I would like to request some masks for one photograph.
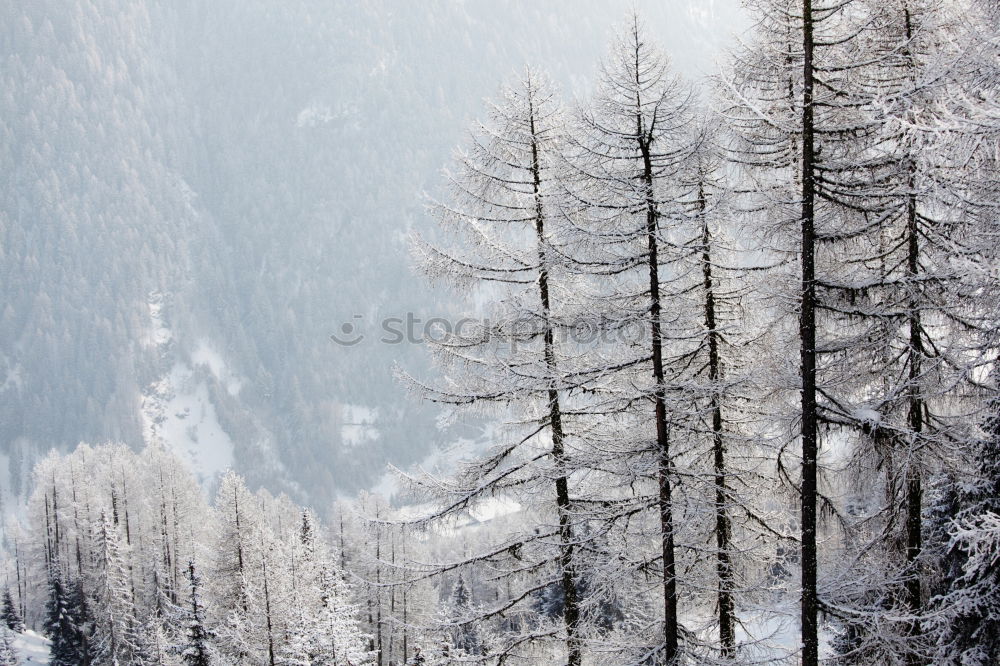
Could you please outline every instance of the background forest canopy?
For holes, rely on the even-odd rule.
[[[487,97],[526,62],[544,62],[568,90],[587,87],[598,52],[629,7],[626,1],[554,0],[541,5],[510,0],[330,2],[326,0],[40,0],[27,2],[0,2],[0,137],[0,285],[0,499],[9,503],[28,494],[32,467],[53,447],[68,452],[79,442],[121,441],[136,449],[156,439],[166,443],[208,481],[231,465],[254,486],[282,490],[325,511],[334,498],[378,485],[388,459],[409,466],[456,439],[481,437],[476,427],[440,428],[434,408],[409,398],[392,377],[392,363],[425,370],[428,358],[419,345],[338,347],[328,337],[357,314],[371,327],[385,315],[461,315],[452,302],[412,278],[406,238],[410,230],[430,228],[420,192],[439,188],[438,172]],[[727,38],[745,20],[736,0],[666,3],[638,2],[687,72],[708,72]]]
[[[386,358],[379,346],[339,349],[343,386],[319,388],[324,375],[278,374],[312,352],[290,340],[256,337],[246,317],[321,328],[308,307],[269,308],[276,284],[298,295],[332,285],[314,236],[279,233],[280,201],[232,218],[229,232],[213,211],[256,205],[252,190],[271,184],[266,174],[245,174],[246,200],[201,167],[228,154],[174,155],[162,178],[201,173],[175,183],[180,223],[154,203],[163,244],[183,239],[185,261],[213,251],[179,228],[213,232],[235,257],[260,256],[244,276],[259,291],[215,320],[198,313],[202,268],[155,261],[159,289],[133,294],[145,318],[106,324],[136,350],[109,391],[142,406],[132,426],[110,402],[93,424],[120,423],[120,443],[53,451],[34,465],[29,495],[5,529],[0,666],[15,662],[12,647],[27,625],[46,634],[56,664],[669,664],[871,664],[983,666],[1000,662],[1000,238],[1000,17],[995,3],[976,0],[758,0],[746,3],[752,25],[709,79],[681,75],[667,54],[678,50],[637,13],[625,15],[588,80],[530,65],[507,77],[472,123],[442,93],[438,110],[422,90],[427,115],[468,129],[431,193],[390,226],[356,224],[338,200],[309,212],[319,220],[337,210],[339,257],[376,256],[387,234],[409,253],[450,313],[473,317],[420,346],[432,363]],[[20,431],[4,461],[19,480],[32,447],[23,350],[33,339],[18,312],[41,313],[31,326],[56,347],[58,306],[19,270],[9,269],[19,288],[1,323],[19,332],[6,368]],[[38,200],[62,206],[61,179],[24,190],[17,167],[4,220],[5,247],[35,248]],[[395,466],[396,494],[332,501],[331,474],[366,473],[386,457]],[[342,131],[394,103],[390,95],[362,112],[317,102],[296,114],[296,127]],[[355,272],[385,292],[364,314],[372,321],[387,304],[428,304],[416,286],[392,287],[376,262]],[[419,189],[415,172],[365,188],[370,175],[352,170],[352,193],[384,204]],[[397,10],[416,22],[472,19],[375,3],[375,25],[392,26]],[[6,45],[72,26],[26,15]],[[282,180],[291,207],[322,187],[318,166],[314,182]],[[209,22],[214,10],[152,5],[152,17],[183,22],[188,9]],[[60,123],[35,127],[30,116],[22,133],[79,132],[61,150],[94,133]],[[12,164],[43,164],[57,150],[45,138]],[[300,149],[312,160],[367,165],[338,153],[335,160],[303,138]],[[397,404],[378,394],[392,384],[425,399]],[[377,154],[413,148],[381,136],[364,145]],[[143,98],[109,96],[144,123]],[[689,26],[717,15],[677,2]],[[389,57],[365,76],[414,66]],[[24,270],[68,270],[29,255]],[[322,453],[312,442],[336,432],[339,446]],[[355,363],[378,365],[386,377],[370,381]],[[556,19],[527,40],[570,29]],[[79,193],[103,179],[82,168]],[[396,445],[416,439],[427,444],[396,456]],[[219,294],[232,277],[220,261]],[[123,294],[102,274],[106,296]],[[244,340],[223,352],[213,340]],[[262,14],[280,30],[284,14]]]

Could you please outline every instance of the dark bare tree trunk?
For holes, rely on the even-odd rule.
[[[906,551],[907,565],[906,596],[909,607],[914,616],[918,616],[922,610],[921,581],[918,562],[922,548],[922,484],[920,447],[923,428],[923,399],[920,386],[922,369],[923,347],[919,298],[912,291],[918,289],[917,280],[919,269],[919,235],[916,197],[911,193],[907,207],[907,225],[908,245],[907,272],[910,282],[911,295],[908,306],[909,359],[908,418],[910,433],[910,448],[906,471]],[[907,661],[913,666],[917,666],[922,662],[916,652],[911,652]],[[919,623],[916,617],[910,623],[911,635],[917,636],[920,630]],[[911,173],[910,186],[913,191],[913,177]]]
[[[244,573],[244,559],[242,543],[242,533],[240,525],[240,517],[238,501],[238,489],[234,486],[234,515],[237,538],[237,555],[239,579],[241,581],[245,580]],[[247,612],[249,607],[246,586],[241,582],[240,588],[241,600],[241,604],[244,612]]]
[[[52,521],[54,533],[54,545],[53,547],[54,559],[61,560],[61,544],[59,520],[59,515],[56,483],[53,473],[52,486]]]
[[[924,407],[921,386],[922,361],[924,354],[918,278],[920,270],[920,235],[916,186],[916,167],[910,158],[909,169],[907,208],[907,273],[910,293],[907,318],[909,339],[908,406],[908,423],[910,430],[910,448],[906,471],[906,553],[907,565],[906,596],[908,605],[914,617],[909,626],[910,634],[915,637],[919,635],[920,629],[918,618],[922,611],[921,580],[918,562],[922,549],[922,477],[920,448],[924,422]],[[904,6],[904,16],[907,44],[913,39],[913,26],[909,9]],[[917,652],[913,650],[908,656],[909,666],[919,666],[921,660]]]
[[[378,666],[382,666],[384,657],[383,638],[383,627],[381,599],[381,527],[376,525],[375,529],[376,535],[375,568],[376,590],[375,608],[376,614],[375,623],[376,657]],[[376,518],[380,518],[378,508],[376,505]]]
[[[714,470],[718,591],[717,595],[719,628],[720,652],[723,657],[729,659],[735,656],[735,640],[733,586],[733,576],[730,551],[731,545],[731,524],[727,508],[728,501],[722,407],[718,387],[722,373],[719,347],[720,337],[717,327],[715,297],[712,274],[711,237],[707,218],[703,219],[702,234],[702,252],[703,284],[705,292],[705,323],[708,334],[709,361],[708,366],[711,389],[710,408],[712,419]],[[705,197],[703,185],[699,185],[698,209],[703,214],[705,210]]]
[[[179,566],[179,557],[180,549],[179,544],[180,534],[176,488],[172,482],[171,487],[171,511],[173,531],[172,535],[173,549],[174,556],[173,561],[172,576],[174,589],[179,588],[180,573]]]
[[[272,619],[266,561],[266,553],[262,558],[263,587],[265,602],[266,625],[268,644],[269,666],[275,666],[275,658]]]
[[[51,535],[50,506],[48,495],[46,492],[45,497],[45,521],[46,525],[45,530],[46,537],[45,542],[45,557],[46,569],[50,579],[52,575],[52,565],[53,561]]]
[[[171,576],[173,569],[172,557],[170,547],[170,541],[164,485],[162,469],[159,474],[160,516],[161,542],[164,571],[168,577],[168,583],[169,589],[168,594],[171,601],[176,604],[177,602],[177,596],[176,581]]]
[[[637,116],[637,128],[643,161],[642,179],[646,189],[646,202],[650,305],[651,346],[653,373],[655,385],[654,395],[656,438],[659,460],[658,482],[659,486],[659,504],[663,566],[664,640],[664,659],[668,665],[677,658],[679,641],[678,635],[675,547],[673,530],[671,470],[665,399],[665,385],[662,354],[661,312],[660,287],[658,271],[658,211],[653,195],[653,174],[651,149],[642,126],[642,118]],[[636,71],[640,71],[637,56]]]
[[[78,504],[76,486],[75,468],[71,468],[72,499],[73,503],[74,525],[76,534],[75,537],[75,557],[77,565],[77,571],[78,577],[82,577],[83,573],[82,566],[82,551],[80,541],[81,530],[78,512]]]
[[[402,590],[402,664],[407,664],[409,660],[408,653],[408,631],[409,627],[408,620],[408,604],[407,593],[408,589],[405,585]],[[404,562],[406,559],[406,536],[405,527],[401,527],[401,538],[402,555]]]
[[[800,354],[802,390],[801,397],[801,425],[802,473],[800,494],[801,510],[801,630],[803,666],[818,666],[818,652],[817,531],[817,464],[818,450],[816,376],[815,268],[814,171],[814,89],[813,52],[814,48],[812,0],[803,0],[803,56],[802,157]]]
[[[20,554],[19,545],[15,534],[14,542],[15,558],[16,579],[18,594],[18,603],[22,619],[27,621],[26,610],[26,582],[22,577],[22,560]]]
[[[567,666],[579,666],[582,662],[582,652],[577,634],[579,627],[579,608],[573,559],[573,537],[570,516],[570,500],[565,465],[564,433],[562,423],[562,416],[556,380],[558,369],[555,355],[553,330],[550,318],[551,308],[543,207],[541,197],[541,176],[535,132],[534,108],[532,105],[530,121],[532,158],[533,193],[535,198],[535,223],[539,262],[539,290],[544,319],[544,358],[549,378],[548,402],[550,426],[552,437],[552,453],[557,472],[555,483],[557,512],[559,521],[561,584],[564,600],[563,617],[567,632]]]

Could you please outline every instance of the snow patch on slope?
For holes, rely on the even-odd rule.
[[[202,365],[208,368],[213,375],[226,389],[229,394],[235,397],[241,390],[243,382],[239,376],[229,370],[221,355],[203,339],[191,355],[191,362],[196,366]]]
[[[168,375],[152,385],[142,401],[143,434],[145,443],[161,443],[184,460],[203,482],[211,480],[232,466],[234,448],[232,440],[219,423],[206,381],[186,364],[177,362]]]
[[[207,341],[200,341],[191,358],[192,366],[180,361],[175,362],[166,376],[151,384],[142,396],[140,413],[142,418],[144,442],[148,445],[156,442],[177,454],[204,483],[209,482],[233,465],[234,449],[232,440],[220,425],[204,372],[199,372],[197,368],[205,367],[231,395],[236,396],[242,387],[242,380],[229,370],[223,359]],[[165,349],[174,337],[164,318],[162,294],[152,293],[148,301],[151,324],[150,342]]]
[[[49,664],[51,658],[50,651],[51,641],[29,629],[22,633],[14,634],[13,648],[18,659],[18,663],[23,664]]]
[[[439,477],[454,473],[458,462],[471,460],[495,443],[498,433],[496,424],[490,423],[484,425],[476,438],[459,437],[446,446],[434,449],[408,472],[418,476],[427,473]],[[490,497],[476,502],[466,513],[466,518],[455,523],[450,529],[487,522],[522,510],[522,505],[510,497]],[[391,500],[402,490],[400,472],[391,468],[382,475],[372,489],[373,493]],[[427,514],[433,505],[425,502],[403,504],[397,507],[400,516],[411,518]],[[438,414],[438,427],[443,429],[451,419],[451,413],[446,411]]]
[[[147,342],[147,346],[163,346],[170,342],[172,338],[172,333],[165,323],[163,316],[163,302],[161,294],[154,292],[149,297],[147,303],[151,321],[151,327]]]
[[[376,425],[378,417],[378,409],[360,405],[342,404],[340,408],[341,428],[341,441],[345,447],[354,447],[379,439],[380,433]]]

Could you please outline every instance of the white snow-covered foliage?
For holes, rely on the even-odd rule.
[[[531,72],[503,91],[446,176],[450,196],[431,208],[451,246],[417,240],[415,250],[427,274],[470,295],[470,308],[490,303],[490,326],[432,345],[443,379],[418,385],[429,399],[506,421],[493,449],[463,461],[453,476],[409,476],[433,507],[422,519],[400,516],[399,526],[430,525],[445,535],[485,499],[512,498],[522,510],[476,529],[475,547],[445,550],[435,562],[411,561],[409,575],[437,579],[451,600],[438,619],[452,646],[482,661],[516,658],[602,663],[818,662],[909,664],[940,662],[948,646],[962,644],[966,659],[994,659],[997,623],[985,591],[997,585],[990,513],[978,513],[951,535],[936,500],[952,491],[965,512],[972,501],[957,480],[981,467],[984,431],[990,431],[997,353],[997,15],[973,1],[758,0],[755,27],[707,97],[712,110],[698,111],[694,88],[676,77],[634,17],[601,67],[594,96],[555,122],[559,102]],[[965,623],[951,637],[942,618],[957,616]],[[485,640],[469,629],[476,620],[494,636]],[[976,613],[963,613],[953,603],[975,603]]]
[[[123,446],[81,446],[69,456],[51,455],[38,465],[26,523],[19,528],[16,604],[24,610],[30,626],[43,627],[52,645],[52,664],[228,664],[372,664],[356,590],[322,524],[309,512],[282,496],[248,492],[241,478],[230,472],[222,478],[214,507],[209,505],[195,478],[180,459],[156,445],[137,455]]]

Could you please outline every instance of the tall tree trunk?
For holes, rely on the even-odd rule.
[[[78,512],[78,501],[76,487],[75,467],[71,467],[71,484],[73,508],[74,525],[75,531],[75,557],[77,565],[77,573],[79,578],[82,578],[83,571],[82,568],[82,551],[80,541],[81,530]]]
[[[245,614],[248,610],[249,606],[245,582],[244,567],[244,557],[242,543],[242,533],[240,523],[240,515],[238,501],[238,490],[234,484],[234,513],[237,542],[237,557],[240,586],[241,605]]]
[[[18,594],[18,604],[22,620],[27,622],[26,607],[26,584],[22,578],[22,561],[20,554],[19,545],[15,533],[14,541],[15,559],[16,579]]]
[[[345,544],[344,525],[343,510],[341,510],[339,516],[339,545],[340,551],[339,555],[340,567],[340,575],[343,577],[346,571],[346,553]]]
[[[265,602],[266,624],[268,646],[269,666],[275,666],[276,661],[274,647],[273,628],[268,579],[266,564],[266,553],[262,555],[262,565],[263,587]],[[262,541],[262,549],[263,547],[263,539]]]
[[[167,577],[168,592],[168,596],[172,603],[177,604],[177,592],[171,574],[173,569],[172,558],[170,550],[170,542],[166,503],[166,499],[164,491],[163,473],[161,468],[159,475],[160,515],[161,544],[164,572]]]
[[[49,494],[45,493],[45,521],[46,525],[45,530],[45,558],[46,570],[50,581],[53,575],[52,566],[53,560],[52,551],[51,534],[50,505],[48,495]]]
[[[127,552],[131,553],[132,544],[131,537],[131,531],[127,495],[127,487],[124,466],[121,471],[122,473],[122,495],[124,518]],[[132,603],[136,604],[136,595],[133,571],[132,555],[127,558],[128,574]]]
[[[909,626],[910,634],[915,637],[920,634],[919,618],[922,610],[921,581],[918,561],[922,550],[922,475],[920,450],[924,421],[924,407],[921,386],[922,361],[924,354],[918,278],[920,270],[920,236],[916,184],[916,167],[911,158],[909,163],[907,209],[907,271],[909,295],[907,319],[909,339],[908,406],[908,422],[910,430],[910,445],[906,471],[906,553],[907,565],[906,596],[908,605],[914,617]],[[914,35],[911,14],[908,7],[904,6],[904,18],[907,44],[911,43]],[[908,655],[909,666],[919,666],[921,659],[915,650]],[[905,55],[911,56],[908,46],[904,51]]]
[[[702,251],[703,285],[705,293],[705,322],[708,338],[709,362],[708,366],[711,389],[710,407],[712,422],[714,466],[715,502],[718,589],[717,595],[720,647],[722,658],[730,659],[735,656],[735,632],[734,623],[733,576],[731,561],[731,524],[727,509],[728,499],[726,479],[725,447],[721,399],[718,388],[722,373],[720,356],[715,304],[715,296],[712,273],[711,236],[707,219],[703,218],[702,231]],[[699,184],[698,211],[704,215],[706,204],[703,184]]]
[[[662,354],[661,309],[657,235],[659,214],[653,191],[654,177],[651,138],[644,127],[640,94],[642,89],[640,51],[641,41],[635,24],[635,60],[634,65],[635,81],[636,137],[643,163],[641,178],[645,191],[646,228],[649,278],[651,349],[654,383],[654,414],[657,448],[659,456],[658,471],[658,504],[661,529],[661,546],[663,566],[664,643],[664,662],[670,665],[678,656],[679,637],[677,608],[676,567],[672,508],[672,490],[669,436],[666,413],[665,383]]]
[[[813,15],[812,0],[803,0],[802,10],[803,42],[802,152],[801,195],[801,301],[800,324],[801,402],[801,435],[802,473],[800,494],[801,510],[801,632],[803,666],[818,666],[817,526],[817,462],[818,450],[816,376],[815,268],[814,171],[814,124]]]
[[[393,663],[396,624],[394,623],[389,626],[388,635],[386,641],[389,662]],[[396,571],[396,535],[394,529],[390,528],[390,571]],[[388,616],[391,618],[396,618],[396,601],[397,585],[392,585],[389,590],[390,597],[389,604],[389,612]]]
[[[402,590],[402,664],[407,664],[409,660],[408,653],[408,605],[407,593],[408,589],[405,585]],[[401,540],[402,556],[405,563],[406,560],[406,539],[405,526],[401,526]]]
[[[920,630],[919,623],[916,618],[922,610],[921,581],[918,562],[922,548],[922,484],[920,447],[924,420],[921,387],[922,360],[924,353],[921,329],[920,300],[914,291],[918,289],[917,280],[919,269],[919,234],[916,197],[913,193],[914,177],[911,170],[907,215],[908,254],[907,261],[910,295],[907,314],[909,339],[908,406],[909,442],[910,446],[906,470],[906,555],[907,563],[906,598],[911,611],[915,617],[910,623],[911,635],[917,636]],[[913,666],[918,666],[922,662],[916,652],[911,652],[907,661]]]
[[[179,520],[177,504],[176,487],[172,482],[171,487],[171,511],[173,530],[172,534],[173,550],[174,555],[173,560],[172,576],[173,586],[175,590],[179,588],[180,575],[179,564],[179,558],[180,550],[179,541],[180,537]],[[191,543],[192,553],[194,552],[193,545]]]
[[[557,472],[555,487],[560,539],[559,561],[561,570],[561,586],[564,598],[563,617],[567,632],[567,666],[579,666],[582,662],[582,652],[578,636],[579,612],[573,557],[573,538],[570,514],[570,502],[565,460],[564,435],[561,410],[556,380],[558,370],[555,353],[553,327],[550,319],[551,307],[549,289],[549,278],[544,223],[544,214],[541,196],[541,178],[537,143],[535,139],[535,128],[534,109],[531,105],[530,128],[531,136],[533,191],[535,202],[535,222],[539,264],[539,276],[538,281],[544,321],[544,358],[549,378],[548,401],[550,426],[552,437],[552,453]]]
[[[376,614],[375,625],[376,653],[377,662],[378,666],[382,666],[384,657],[383,634],[383,629],[381,591],[381,528],[376,524],[375,576],[376,582],[376,598],[375,602],[376,606],[375,610]],[[378,507],[376,509],[376,519],[380,518]]]
[[[52,486],[52,521],[54,532],[54,548],[53,546],[54,557],[57,561],[61,561],[61,547],[60,526],[56,482],[53,473]]]
[[[643,130],[641,115],[637,115],[637,128],[643,163],[642,179],[646,190],[647,237],[650,298],[650,318],[652,363],[655,386],[654,395],[656,439],[659,456],[658,480],[663,568],[664,638],[664,659],[667,664],[673,663],[678,654],[678,630],[675,551],[673,528],[671,467],[665,399],[665,383],[662,357],[661,304],[658,271],[658,212],[653,193],[653,174],[651,148]],[[637,74],[639,64],[637,55],[636,68]]]

